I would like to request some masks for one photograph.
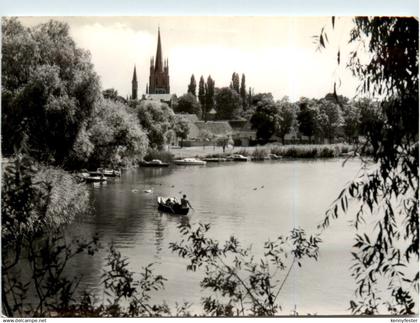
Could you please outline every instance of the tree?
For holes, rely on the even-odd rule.
[[[227,146],[229,145],[233,145],[234,142],[233,141],[230,134],[225,134],[227,135],[222,135],[217,137],[217,144],[222,147],[224,153]]]
[[[309,142],[312,142],[312,137],[316,134],[317,128],[317,111],[308,99],[301,99],[298,103],[300,110],[297,115],[297,119],[299,124],[299,131],[305,136],[309,137]]]
[[[308,237],[301,228],[293,229],[288,236],[280,236],[276,240],[264,242],[264,257],[257,259],[250,253],[251,247],[243,247],[233,235],[224,243],[220,243],[208,237],[209,224],[201,224],[194,229],[188,224],[181,224],[179,228],[183,238],[180,243],[170,243],[170,249],[181,257],[188,260],[187,270],[194,272],[201,268],[205,268],[205,275],[200,284],[202,288],[209,290],[213,293],[201,300],[206,315],[219,316],[273,316],[279,313],[281,306],[279,302],[280,293],[294,265],[302,266],[302,259],[318,259],[319,245],[321,240],[317,235]]]
[[[210,110],[214,107],[215,85],[215,83],[209,74],[207,81],[205,89],[205,103],[203,111],[204,111],[204,120],[207,121],[207,115]]]
[[[354,101],[347,103],[342,106],[343,127],[344,133],[349,143],[357,142],[360,131],[360,110],[358,104]]]
[[[33,290],[37,300],[32,309],[32,314],[43,316],[46,310],[51,310],[55,306],[67,307],[72,298],[78,283],[76,279],[67,279],[63,273],[63,263],[78,253],[94,249],[95,241],[85,243],[80,241],[75,248],[62,248],[60,245],[65,238],[61,232],[63,225],[70,222],[77,216],[86,216],[90,207],[88,188],[83,184],[77,184],[73,175],[59,169],[40,165],[26,153],[26,143],[22,142],[18,153],[4,169],[2,180],[2,193],[1,198],[2,214],[2,312],[8,316],[26,316],[29,308],[26,303],[28,290]],[[25,268],[28,275],[15,277],[20,268]]]
[[[187,120],[183,118],[180,118],[176,120],[174,128],[175,133],[178,138],[181,138],[181,149],[183,146],[183,140],[187,139],[190,130],[188,121]]]
[[[364,43],[366,46],[356,46],[350,57],[348,65],[354,74],[360,78],[360,92],[373,98],[382,98],[373,109],[361,109],[362,132],[366,134],[366,142],[357,148],[357,153],[369,149],[378,167],[370,168],[364,163],[364,174],[352,182],[342,191],[330,210],[326,214],[321,228],[328,228],[331,219],[337,218],[343,212],[348,212],[349,200],[356,200],[359,211],[354,215],[355,243],[352,251],[353,259],[352,274],[357,283],[356,298],[349,303],[352,313],[372,315],[387,312],[396,315],[415,314],[415,300],[418,296],[419,276],[418,264],[419,260],[419,226],[418,207],[419,189],[418,110],[419,102],[418,87],[418,52],[419,28],[417,18],[383,17],[354,17],[354,26],[350,34],[350,43]],[[320,33],[320,45],[325,48],[325,29]],[[370,226],[364,222],[367,215],[374,223]],[[361,48],[367,48],[368,54],[359,52]],[[331,21],[334,28],[335,19]]]
[[[206,129],[201,129],[199,135],[200,140],[204,141],[203,142],[203,149],[205,149],[205,143],[213,140],[215,136],[212,132]]]
[[[239,74],[235,72],[232,75],[232,79],[230,87],[232,90],[236,91],[236,93],[240,94],[240,83]]]
[[[202,114],[201,107],[195,96],[191,93],[187,93],[178,98],[178,99],[174,107],[174,112],[177,113],[181,113],[196,114],[199,118]]]
[[[328,138],[330,144],[332,141],[335,136],[338,129],[343,123],[341,112],[339,105],[333,102],[324,99],[320,99],[317,104],[318,107],[317,120],[316,120],[320,131],[323,138]]]
[[[242,74],[240,90],[239,94],[240,94],[242,100],[242,104],[244,109],[246,108],[248,103],[247,100],[247,94],[246,87],[245,74]]]
[[[146,153],[148,145],[147,135],[143,130],[137,117],[126,105],[110,100],[104,99],[98,101],[94,116],[87,127],[83,129],[79,133],[71,155],[76,162],[82,167],[105,167],[126,166],[134,164],[141,160]]]
[[[191,93],[195,98],[196,96],[196,83],[195,78],[193,73],[191,77],[190,84],[188,86],[188,93]]]
[[[250,120],[253,128],[257,130],[256,133],[257,139],[263,143],[267,143],[269,140],[279,127],[280,120],[281,120],[279,108],[275,103],[270,93],[270,96],[260,95],[257,96],[261,99],[256,103],[256,110],[254,114]]]
[[[118,91],[113,88],[109,88],[109,89],[104,90],[103,89],[102,94],[105,99],[111,99],[115,101],[117,100],[118,96]]]
[[[199,81],[199,85],[198,98],[200,103],[203,108],[203,113],[205,113],[206,95],[206,85],[203,76],[201,76]]]
[[[161,148],[165,144],[166,132],[174,127],[174,113],[171,108],[169,108],[167,104],[153,101],[149,101],[141,101],[136,107],[136,111],[141,125],[147,132],[148,139],[151,146],[157,148]]]
[[[7,18],[2,20],[2,149],[4,154],[12,154],[15,146],[19,145],[24,136],[28,136],[28,147],[30,152],[36,159],[51,162],[57,165],[61,165],[67,162],[69,153],[85,120],[89,118],[100,95],[98,76],[93,69],[89,53],[77,47],[69,33],[69,28],[67,24],[51,20],[47,23],[30,28],[24,28],[16,18]]]
[[[285,135],[290,132],[294,123],[295,123],[296,117],[297,106],[289,102],[287,97],[282,99],[282,100],[278,102],[279,115],[278,124],[277,128],[275,132],[281,138],[283,146],[285,144],[284,139]]]
[[[226,120],[235,119],[239,117],[241,110],[241,100],[239,95],[236,91],[226,87],[219,89],[215,97],[216,105],[216,119],[221,120]]]

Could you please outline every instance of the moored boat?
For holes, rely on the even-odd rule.
[[[205,165],[206,163],[206,161],[201,160],[194,158],[185,158],[180,160],[176,160],[173,162],[177,165]]]
[[[210,162],[224,162],[228,160],[226,158],[210,157],[208,158],[204,158],[203,161]]]
[[[158,159],[155,159],[151,161],[142,161],[140,162],[140,166],[145,167],[168,167],[169,165],[169,163],[165,163]]]
[[[177,199],[173,197],[166,197],[158,196],[157,199],[158,206],[158,210],[167,213],[179,215],[187,215],[189,211],[189,208],[183,208]]]
[[[269,154],[268,157],[272,160],[277,160],[282,159],[282,156],[274,154]]]
[[[239,161],[244,162],[248,161],[248,157],[238,154],[236,154],[229,156],[227,159],[227,160],[232,161]]]
[[[102,175],[106,177],[117,177],[121,176],[121,172],[119,170],[109,169],[99,168],[95,171],[91,171],[89,172],[90,176],[102,176]]]
[[[88,183],[92,183],[105,182],[107,181],[104,175],[97,176],[93,176],[89,173],[87,172],[83,172],[79,174],[81,180],[86,182]]]

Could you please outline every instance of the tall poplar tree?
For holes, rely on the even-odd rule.
[[[246,85],[245,74],[242,74],[241,82],[240,93],[239,93],[241,97],[242,101],[242,104],[245,109],[247,105],[247,98]]]
[[[201,76],[199,82],[198,98],[202,108],[202,118],[205,119],[206,109],[206,85],[203,76]]]
[[[196,95],[196,81],[193,73],[191,77],[190,84],[188,86],[188,93],[190,93],[194,95],[195,97]]]
[[[214,91],[215,83],[209,74],[207,81],[206,90],[206,100],[205,109],[202,110],[205,110],[204,116],[205,114],[205,121],[207,121],[207,113],[213,108],[214,104]]]

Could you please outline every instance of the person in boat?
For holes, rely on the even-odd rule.
[[[181,208],[188,208],[188,207],[192,208],[192,207],[190,203],[187,199],[187,195],[186,197],[185,193],[181,199]]]
[[[171,198],[168,198],[165,202],[166,206],[172,207],[174,204],[174,203]]]

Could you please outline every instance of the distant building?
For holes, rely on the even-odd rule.
[[[174,94],[145,94],[144,96],[143,94],[142,100],[147,100],[156,101],[168,104],[169,107],[173,107],[173,105],[176,100],[176,95]]]
[[[198,117],[194,114],[180,113],[179,114],[175,114],[175,119],[178,120],[183,119],[187,121],[188,123],[189,128],[188,139],[191,140],[195,140],[199,138],[200,136],[200,131],[198,127],[197,127],[195,123],[199,121]]]
[[[185,145],[198,146],[203,144],[203,139],[202,135],[205,131],[212,136],[211,142],[216,142],[217,138],[228,136],[232,138],[237,146],[248,146],[255,141],[256,135],[256,130],[251,129],[251,125],[247,120],[211,121],[200,121],[195,114],[175,114],[175,119],[185,119],[188,123],[190,129],[187,140],[183,142]]]
[[[160,27],[158,30],[158,41],[157,45],[156,58],[151,57],[150,64],[150,71],[149,82],[146,86],[146,94],[170,94],[169,69],[169,64],[167,58],[163,63],[162,52],[161,40],[160,33]]]
[[[195,124],[201,132],[202,131],[207,131],[214,135],[216,137],[228,136],[232,135],[232,128],[229,123],[228,121],[206,121],[208,122],[201,121],[197,121],[199,122],[195,122]]]

